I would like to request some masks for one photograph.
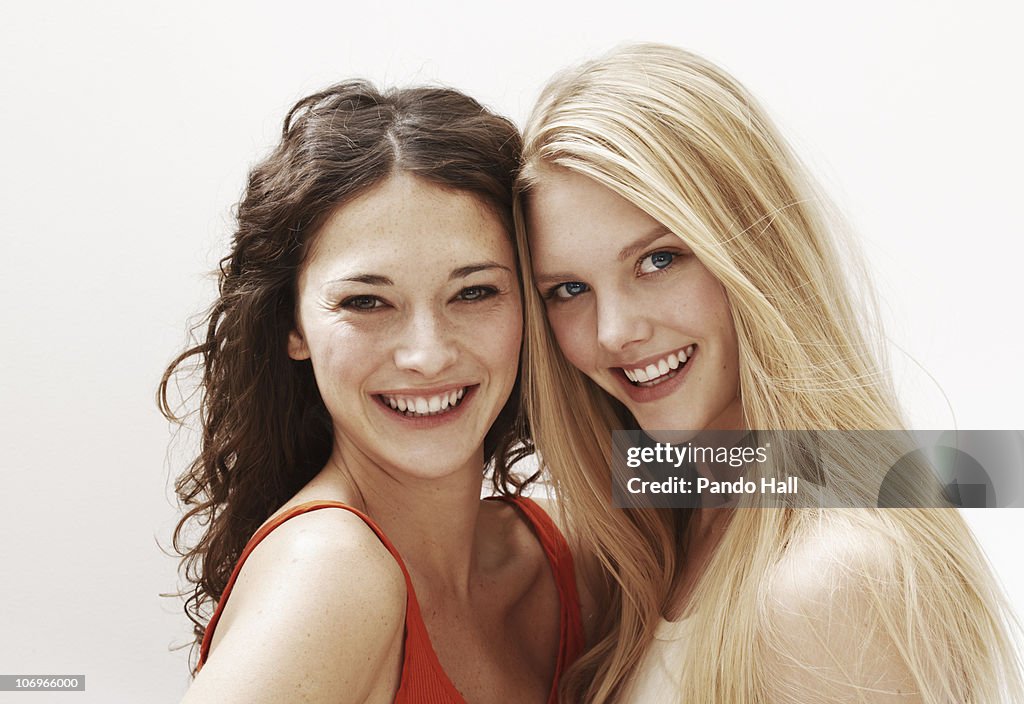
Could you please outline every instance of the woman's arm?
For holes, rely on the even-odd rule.
[[[344,511],[324,509],[293,517],[271,532],[246,560],[216,629],[208,660],[183,699],[183,704],[218,704],[243,703],[392,701],[400,677],[406,594],[404,576],[394,559],[372,531],[356,516]]]

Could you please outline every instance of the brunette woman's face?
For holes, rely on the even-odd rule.
[[[645,431],[670,430],[734,429],[742,426],[742,411],[738,396],[738,359],[736,335],[725,290],[679,237],[631,203],[590,178],[562,169],[544,169],[528,198],[527,221],[535,281],[545,304],[549,323],[566,358],[603,389],[625,405]]]
[[[296,360],[310,359],[321,395],[335,427],[336,451],[421,477],[435,477],[481,459],[483,438],[508,398],[516,377],[522,328],[520,294],[512,245],[501,221],[480,199],[467,193],[444,189],[414,176],[399,173],[336,210],[319,231],[298,283],[297,324],[289,339],[289,355]]]

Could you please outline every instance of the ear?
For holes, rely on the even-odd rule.
[[[310,353],[305,340],[300,331],[296,329],[292,329],[289,333],[288,340],[288,355],[294,360],[305,360],[310,358]]]

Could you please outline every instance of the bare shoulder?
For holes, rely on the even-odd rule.
[[[398,565],[371,529],[357,516],[345,510],[324,508],[290,518],[267,535],[246,560],[215,631],[209,658],[184,700],[190,704],[202,702],[274,702],[295,700],[301,691],[303,701],[390,701],[399,677],[406,596],[405,579]]]
[[[865,701],[908,704],[922,701],[914,676],[906,661],[907,644],[894,634],[894,622],[901,621],[904,609],[898,555],[891,537],[870,527],[825,523],[801,535],[792,542],[768,577],[763,603],[767,620],[766,657],[773,702],[806,702]]]
[[[875,581],[892,572],[896,552],[892,548],[892,538],[879,531],[846,523],[834,524],[823,521],[812,528],[803,530],[788,544],[770,576],[770,594],[780,604],[834,603],[837,589],[844,592],[853,587],[853,594],[860,593],[855,587],[860,580]]]

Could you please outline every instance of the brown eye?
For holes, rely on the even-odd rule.
[[[474,286],[463,289],[458,295],[458,299],[465,301],[477,301],[489,298],[497,293],[497,289],[489,286]]]
[[[341,304],[342,308],[352,309],[362,311],[368,311],[383,307],[384,303],[378,298],[374,296],[363,295],[346,298]]]

